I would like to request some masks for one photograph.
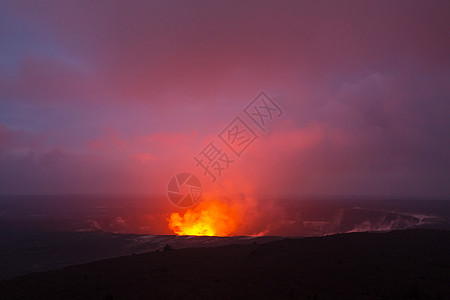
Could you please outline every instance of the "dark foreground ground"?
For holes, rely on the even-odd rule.
[[[415,229],[385,233],[356,233],[297,239],[288,239],[262,244],[233,245],[211,248],[191,248],[133,255],[64,268],[60,270],[31,274],[0,282],[0,299],[7,299],[218,299],[420,299],[450,299],[450,231]]]

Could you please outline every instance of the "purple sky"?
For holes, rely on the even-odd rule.
[[[192,158],[209,142],[263,90],[286,111],[267,132],[260,137],[228,171],[225,180],[235,186],[249,186],[263,194],[284,195],[347,195],[448,198],[450,194],[450,121],[450,3],[445,1],[75,1],[1,1],[0,6],[0,194],[57,193],[141,193],[163,194],[170,177],[181,170],[202,175]]]

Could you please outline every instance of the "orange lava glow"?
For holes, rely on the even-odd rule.
[[[183,213],[172,213],[168,219],[169,223],[169,228],[174,231],[178,235],[216,236],[230,236],[236,229],[240,222],[240,217],[241,215],[238,209],[224,202],[217,200],[206,201],[200,202],[198,206],[189,209]]]

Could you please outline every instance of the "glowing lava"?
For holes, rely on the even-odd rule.
[[[235,231],[240,222],[240,214],[238,209],[224,202],[218,200],[202,201],[198,206],[189,209],[183,213],[172,213],[168,219],[169,223],[169,228],[174,231],[178,235],[188,235],[211,236],[229,236]]]

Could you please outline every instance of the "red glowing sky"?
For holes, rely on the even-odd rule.
[[[0,6],[0,193],[143,193],[162,194],[170,177],[180,171],[196,171],[193,157],[231,121],[263,89],[283,107],[285,114],[274,124],[272,129],[248,149],[226,176],[237,185],[273,195],[351,195],[447,198],[450,194],[448,182],[450,166],[449,154],[450,40],[450,6],[447,1],[189,1],[185,2],[165,1],[139,2],[100,1],[92,2],[67,1],[3,1]]]

